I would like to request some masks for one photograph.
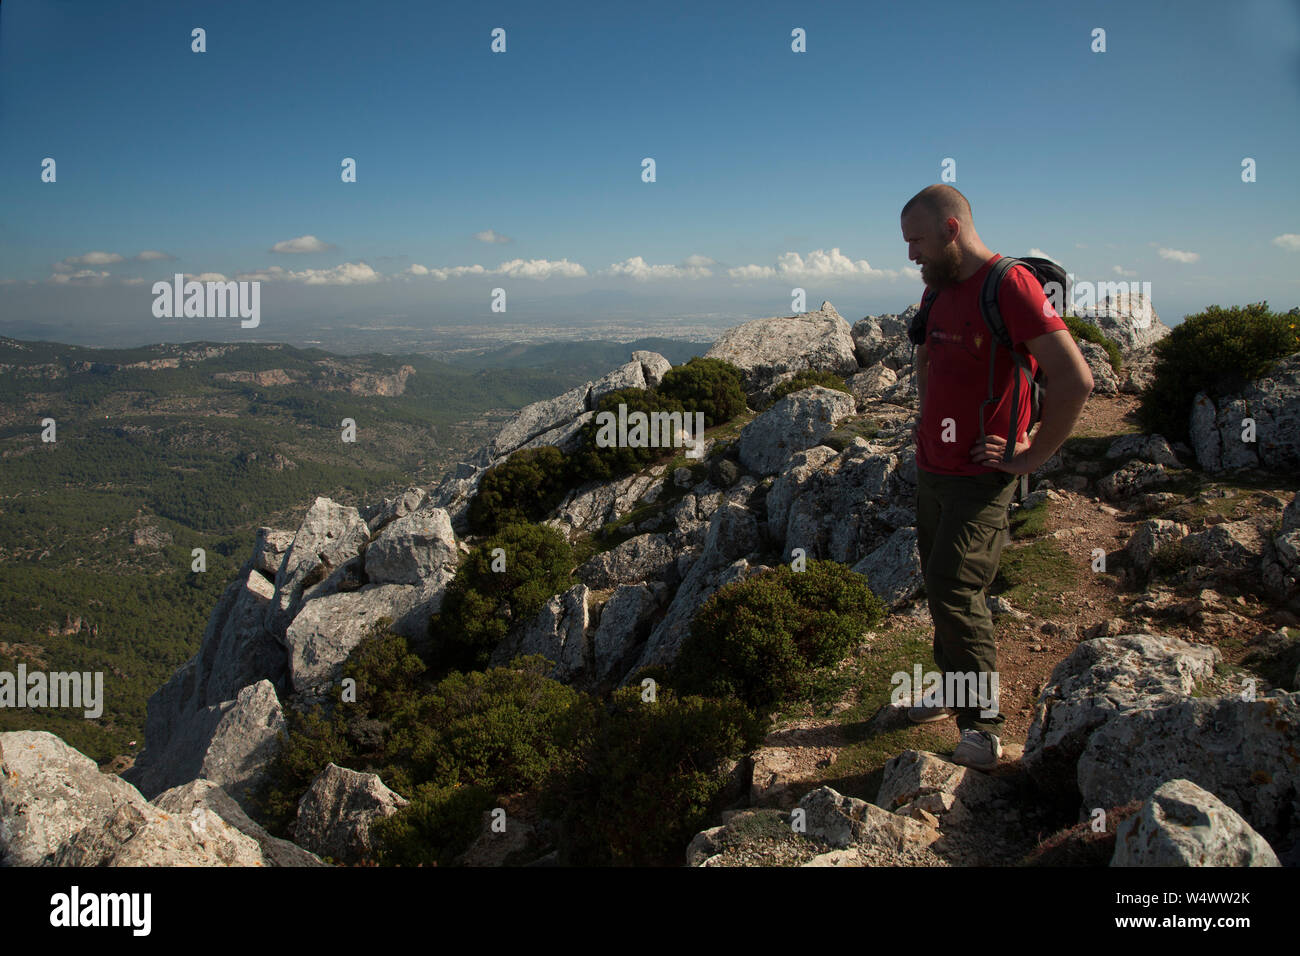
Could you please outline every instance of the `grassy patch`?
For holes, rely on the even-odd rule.
[[[875,437],[880,431],[879,423],[873,418],[856,416],[841,421],[820,443],[833,448],[837,451],[842,451],[850,445],[858,436],[869,441]]]
[[[1055,541],[1043,539],[1018,547],[1008,547],[1003,552],[994,585],[1012,605],[1044,617],[1050,617],[1064,610],[1059,596],[1077,586],[1081,568]]]
[[[880,730],[871,726],[871,718],[889,702],[896,685],[890,682],[896,672],[912,673],[915,664],[920,663],[925,671],[933,669],[931,631],[925,627],[913,627],[905,630],[883,634],[867,649],[854,658],[847,667],[858,690],[858,702],[837,716],[838,723],[849,741],[834,764],[820,770],[807,783],[807,791],[826,784],[843,793],[874,801],[883,778],[883,770],[887,761],[908,749],[947,752],[952,748],[943,725],[909,725],[889,730]]]
[[[1012,537],[1016,539],[1032,538],[1046,533],[1046,523],[1048,516],[1048,504],[1046,500],[1030,508],[1017,510],[1013,513],[1010,520],[1010,528]]]

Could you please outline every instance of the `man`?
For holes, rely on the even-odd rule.
[[[1030,415],[1027,382],[1022,382],[1020,409],[1011,408],[1014,364],[1005,348],[998,347],[993,386],[994,401],[985,410],[986,440],[980,440],[980,408],[987,396],[992,337],[980,313],[978,297],[985,277],[999,255],[986,248],[975,231],[969,203],[959,191],[948,185],[933,185],[916,194],[902,209],[901,224],[910,259],[920,266],[924,283],[938,293],[929,314],[925,344],[916,347],[915,368],[921,415],[913,433],[916,442],[918,546],[934,628],[934,659],[940,672],[967,675],[996,672],[997,649],[984,593],[994,578],[1008,534],[1008,509],[1019,476],[1037,470],[1068,437],[1093,387],[1092,375],[1077,346],[1033,275],[1018,265],[1005,274],[997,296],[1001,313],[1015,348],[1043,373],[1041,420],[1032,440],[1026,434]],[[955,716],[962,736],[951,760],[983,771],[995,767],[1000,756],[1002,715],[983,708],[976,706],[909,708],[909,717],[918,724]],[[1016,435],[1014,457],[1003,463],[1008,435]],[[975,678],[964,686],[994,687],[993,678]]]

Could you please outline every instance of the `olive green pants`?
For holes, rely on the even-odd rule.
[[[917,468],[917,517],[918,545],[928,601],[934,624],[934,656],[937,669],[946,675],[953,674],[973,675],[997,673],[997,652],[991,615],[984,594],[996,575],[1002,551],[1008,537],[1008,510],[1019,477],[995,470],[976,476],[953,476],[933,474]],[[982,730],[1001,736],[1002,713],[981,716],[981,706],[958,707],[957,723],[960,729]],[[985,678],[985,688],[995,687],[990,678]]]

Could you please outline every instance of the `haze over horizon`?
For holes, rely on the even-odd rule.
[[[190,341],[366,342],[451,329],[489,333],[623,328],[628,338],[725,328],[754,317],[791,314],[791,289],[804,288],[808,311],[829,299],[846,319],[905,309],[923,290],[897,224],[900,206],[955,161],[957,186],[971,201],[980,238],[1003,255],[1049,255],[1081,280],[1150,282],[1155,309],[1168,324],[1208,306],[1267,301],[1279,312],[1300,303],[1300,192],[1293,178],[1300,152],[1300,11],[1293,2],[1256,0],[1238,5],[1099,2],[1069,10],[1016,2],[993,11],[950,2],[922,10],[829,3],[810,11],[783,4],[660,5],[619,9],[503,4],[490,13],[404,4],[280,3],[271,8],[244,2],[128,5],[10,0],[0,11],[0,335],[103,347]],[[154,318],[152,284],[177,275],[261,283],[261,323],[245,330],[235,318]],[[506,290],[507,312],[491,311],[494,288]],[[791,51],[793,29],[806,31],[806,53]],[[506,52],[491,52],[495,28],[506,30]],[[342,181],[344,160],[356,161],[356,182]],[[644,158],[655,160],[655,182],[642,181]],[[204,29],[205,53],[192,51],[194,28]],[[56,181],[42,181],[45,158],[55,160]],[[1095,29],[1105,29],[1106,51],[1093,52]],[[1256,181],[1243,182],[1243,160],[1253,160]]]

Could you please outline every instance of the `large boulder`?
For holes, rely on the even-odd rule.
[[[865,845],[873,845],[896,851],[912,846],[926,846],[940,836],[938,830],[860,799],[841,794],[827,785],[808,792],[799,802],[797,809],[803,811],[805,835],[838,848]]]
[[[1175,779],[1162,784],[1145,802],[1137,813],[1123,821],[1117,829],[1111,866],[1201,867],[1212,866],[1278,867],[1280,863],[1272,848],[1250,825],[1212,793],[1185,779]]]
[[[632,537],[607,551],[596,554],[577,570],[577,576],[592,588],[604,589],[626,584],[673,578],[678,551],[671,542],[667,534],[648,534]]]
[[[622,674],[631,662],[630,657],[648,634],[650,618],[663,604],[667,596],[667,589],[664,585],[634,584],[620,584],[601,609],[599,624],[592,638],[593,676],[596,681],[604,681]]]
[[[218,814],[205,809],[196,814],[173,815],[149,804],[137,789],[119,777],[101,772],[94,762],[48,732],[24,731],[0,734],[0,866],[190,866],[263,865],[263,857],[258,844],[222,819]]]
[[[208,780],[199,779],[168,790],[153,799],[154,806],[183,819],[196,819],[204,812],[214,814],[259,845],[264,865],[278,867],[317,867],[326,865],[317,856],[288,841],[274,837],[244,813],[242,809],[220,786]]]
[[[1190,420],[1191,441],[1197,459],[1203,469],[1212,473],[1248,467],[1259,467],[1290,474],[1300,470],[1300,353],[1278,361],[1268,375],[1252,383],[1239,393],[1214,401],[1201,392],[1194,399]],[[1247,418],[1254,421],[1253,441],[1248,427]]]
[[[339,505],[327,498],[318,496],[307,512],[286,553],[276,576],[274,605],[268,613],[268,630],[279,635],[301,606],[303,590],[329,575],[330,571],[357,557],[369,538],[370,530],[356,507]]]
[[[1106,297],[1106,302],[1086,303],[1090,306],[1095,304],[1097,308],[1088,308],[1078,317],[1098,327],[1108,338],[1117,343],[1125,356],[1147,349],[1171,333],[1171,329],[1159,317],[1148,297],[1141,294],[1131,295],[1127,291]]]
[[[1084,808],[1107,808],[1146,798],[1167,780],[1184,778],[1213,793],[1278,848],[1300,839],[1300,754],[1295,747],[1300,738],[1300,694],[1277,691],[1276,695],[1247,702],[1236,697],[1188,698],[1129,712],[1095,729],[1078,761],[1077,780]]]
[[[449,514],[446,510],[437,507],[409,513],[390,522],[366,548],[364,563],[367,580],[373,584],[394,584],[423,585],[428,579],[448,569],[454,569],[460,557]]]
[[[587,410],[595,410],[601,398],[612,392],[628,388],[645,389],[647,385],[642,362],[636,359],[612,371],[591,384],[587,399]]]
[[[1100,395],[1116,395],[1119,391],[1120,382],[1118,377],[1110,363],[1107,353],[1101,345],[1085,340],[1080,340],[1077,345],[1091,372],[1094,381],[1093,394]]]
[[[918,595],[924,584],[924,577],[921,568],[916,527],[898,528],[877,548],[854,565],[852,570],[866,576],[868,584],[873,592],[892,608],[900,606]]]
[[[350,864],[373,859],[377,848],[371,831],[376,820],[393,815],[408,804],[407,800],[384,785],[378,775],[358,772],[330,763],[315,780],[299,802],[294,836],[297,843],[311,852]]]
[[[1144,574],[1150,571],[1158,555],[1187,536],[1190,530],[1186,525],[1164,519],[1149,519],[1139,524],[1127,542],[1125,550],[1134,566]]]
[[[275,689],[269,681],[263,680],[240,690],[234,699],[199,709],[186,715],[166,740],[156,743],[146,738],[147,746],[132,766],[121,775],[148,797],[199,778],[207,779],[219,785],[246,811],[250,808],[250,797],[264,779],[267,767],[279,749],[278,734],[287,734],[287,725]]]
[[[845,382],[860,411],[882,398],[898,381],[897,372],[882,364],[876,364],[848,377]]]
[[[591,672],[592,652],[588,631],[590,623],[588,611],[589,588],[580,582],[562,594],[552,596],[543,606],[533,620],[512,631],[492,652],[490,663],[497,666],[506,664],[516,656],[540,654],[555,665],[549,675],[553,679],[567,682],[580,675]]]
[[[489,461],[503,457],[520,447],[531,438],[565,424],[589,409],[588,397],[592,383],[586,383],[551,399],[540,401],[525,407],[483,448],[483,455]],[[481,460],[478,464],[488,464]]]
[[[294,692],[319,690],[338,679],[343,662],[370,632],[381,617],[391,618],[389,630],[415,640],[425,634],[430,616],[440,610],[447,583],[455,576],[453,567],[443,566],[421,585],[379,584],[366,585],[359,590],[329,594],[306,602],[287,628],[284,639],[289,659],[288,678]]]
[[[823,302],[820,310],[795,316],[758,319],[730,329],[718,338],[706,354],[706,358],[717,358],[735,365],[744,373],[746,392],[752,396],[771,385],[780,374],[810,369],[829,371],[842,376],[858,371],[858,365],[849,326],[829,302]]]
[[[901,366],[890,362],[890,357],[900,345],[911,347],[911,342],[907,337],[908,327],[915,310],[909,310],[905,319],[897,315],[866,316],[852,326],[851,334],[858,363],[864,368],[870,368],[880,363],[893,371]]]
[[[1028,732],[1022,764],[1037,784],[1045,789],[1072,795],[1077,789],[1077,765],[1084,750],[1105,724],[1130,711],[1178,702],[1190,696],[1196,681],[1209,678],[1220,655],[1217,649],[1150,634],[1130,634],[1084,641],[1054,669],[1035,705],[1033,720]]]
[[[793,393],[780,400],[750,422],[741,432],[738,442],[740,461],[749,470],[761,475],[776,474],[795,453],[818,445],[840,420],[856,413],[856,404],[849,394],[817,386]]]
[[[630,357],[632,361],[640,362],[646,387],[655,389],[661,382],[665,373],[672,368],[671,362],[661,354],[652,351],[638,350],[632,352]]]

